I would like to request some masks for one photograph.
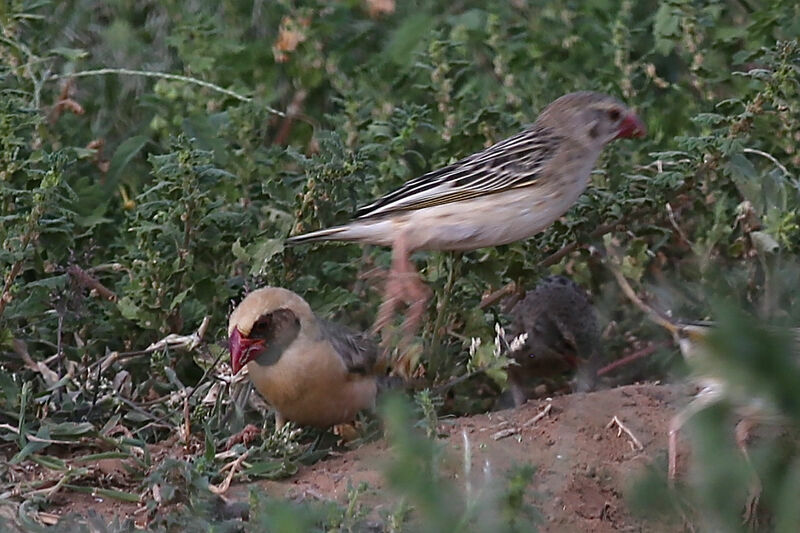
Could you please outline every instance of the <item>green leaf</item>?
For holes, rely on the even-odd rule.
[[[758,216],[762,214],[764,209],[764,203],[762,197],[762,185],[759,173],[751,161],[743,153],[734,153],[729,158],[725,166],[731,177],[744,198],[749,200]]]
[[[68,465],[62,460],[56,457],[40,455],[35,454],[30,456],[30,460],[45,468],[53,470],[65,471],[68,469]]]
[[[94,425],[88,422],[77,423],[75,422],[64,422],[57,424],[48,424],[48,429],[52,438],[57,439],[62,439],[65,437],[79,438],[87,435],[93,433],[95,429]]]
[[[50,50],[51,55],[59,55],[72,62],[78,61],[78,60],[86,57],[90,54],[85,50],[77,48],[56,47]]]
[[[113,190],[119,181],[122,173],[131,160],[139,153],[148,141],[148,137],[142,136],[135,136],[127,139],[118,146],[111,159],[108,173],[107,173],[105,186],[108,191]]]
[[[409,16],[393,33],[385,50],[394,63],[404,65],[410,64],[414,59],[413,51],[419,47],[425,42],[425,36],[429,34],[435,23],[435,18],[426,13],[422,12]]]
[[[181,305],[186,298],[192,290],[191,288],[187,288],[174,297],[169,307],[170,310],[174,310],[177,306]]]
[[[663,55],[667,55],[673,50],[676,41],[679,36],[680,24],[681,19],[679,14],[670,2],[664,1],[660,5],[655,15],[653,30],[655,41],[655,50]]]
[[[123,317],[130,320],[137,320],[139,317],[141,312],[141,308],[133,302],[131,298],[126,296],[122,298],[117,302],[117,306],[119,310]]]
[[[270,260],[277,254],[281,253],[284,249],[283,239],[269,238],[256,243],[252,248],[251,256],[252,258],[252,263],[250,271],[251,275],[262,275],[266,272]]]
[[[232,253],[237,260],[244,262],[248,262],[251,260],[251,256],[247,252],[245,248],[241,244],[241,239],[237,239],[232,245]]]
[[[130,503],[137,503],[141,500],[139,495],[127,492],[97,487],[91,487],[68,484],[65,484],[64,487],[76,492],[88,494],[99,497],[104,497]]]
[[[9,462],[11,464],[18,464],[20,463],[31,455],[48,447],[50,443],[30,440]],[[42,432],[40,431],[37,437],[42,437]]]
[[[265,461],[253,463],[251,467],[243,471],[246,476],[260,477],[271,479],[278,479],[292,475],[297,472],[298,466],[292,462],[280,460],[274,461]]]

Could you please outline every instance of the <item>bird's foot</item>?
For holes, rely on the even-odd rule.
[[[261,429],[252,424],[248,424],[239,432],[231,436],[226,443],[225,449],[228,450],[237,444],[241,443],[246,446],[256,438],[261,435]]]
[[[345,423],[343,424],[338,424],[333,426],[331,431],[340,438],[342,442],[347,443],[351,442],[357,439],[360,435],[358,430],[354,423]]]
[[[420,279],[418,274],[414,272],[402,272],[390,271],[386,284],[384,299],[381,305],[372,332],[383,334],[384,344],[389,337],[387,328],[400,305],[404,304],[408,306],[408,311],[403,326],[403,330],[406,336],[411,337],[418,327],[425,310],[425,305],[430,297],[431,291]]]
[[[758,531],[758,509],[761,491],[761,486],[760,481],[751,486],[742,519],[743,523],[748,527],[750,531]]]
[[[393,372],[405,380],[409,380],[424,377],[425,369],[419,363],[422,353],[422,346],[420,342],[414,342],[412,339],[404,337],[401,341],[393,365]]]
[[[404,304],[408,307],[405,319],[402,325],[402,335],[397,345],[397,355],[394,359],[393,366],[396,373],[404,377],[410,377],[414,371],[419,357],[419,350],[414,341],[414,334],[418,329],[426,309],[426,304],[432,292],[421,280],[417,272],[401,271],[393,271],[389,273],[386,285],[384,300],[380,307],[373,329],[373,333],[381,334],[383,348],[388,348],[395,334],[395,329],[392,324],[395,312]]]

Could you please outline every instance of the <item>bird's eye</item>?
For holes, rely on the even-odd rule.
[[[269,332],[271,328],[272,318],[271,314],[267,314],[260,317],[252,326],[250,336],[255,338],[263,336]]]
[[[621,114],[619,110],[617,109],[610,109],[608,113],[610,120],[615,122],[620,119]]]

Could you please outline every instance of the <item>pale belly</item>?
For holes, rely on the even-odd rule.
[[[276,403],[275,408],[287,419],[301,425],[308,425],[323,428],[338,424],[352,422],[360,411],[374,408],[377,389],[375,378],[359,377],[344,384],[333,385],[329,384],[324,391],[316,391],[310,390],[300,398],[294,401]]]
[[[295,353],[270,366],[261,366],[254,362],[248,363],[248,372],[255,387],[259,392],[285,419],[301,425],[308,425],[325,428],[337,424],[353,421],[360,410],[374,408],[377,386],[374,376],[369,376],[347,373],[340,361],[333,358],[315,358],[309,354]]]
[[[413,212],[397,223],[406,224],[414,230],[406,233],[410,249],[420,249],[464,251],[500,245],[526,239],[540,232],[565,213],[583,191],[581,188],[573,191],[551,190],[539,190],[537,194],[531,194],[531,190],[513,190],[473,200],[467,203],[450,203]]]

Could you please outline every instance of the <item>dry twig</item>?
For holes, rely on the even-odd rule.
[[[552,409],[552,402],[549,402],[539,413],[521,425],[522,426],[508,428],[500,430],[490,436],[494,440],[499,440],[519,433],[523,429],[533,426],[540,420],[549,414]],[[508,424],[504,422],[499,425]]]
[[[116,302],[118,298],[116,294],[83,269],[76,265],[72,265],[67,268],[67,273],[82,285],[87,288],[94,291],[102,297],[112,302]]]
[[[520,429],[516,427],[512,427],[514,428],[509,428],[501,430],[490,436],[494,440],[499,440],[519,433]]]
[[[209,490],[216,495],[223,495],[229,488],[233,478],[246,458],[249,456],[250,451],[247,450],[235,460],[219,470],[221,472],[229,468],[228,474],[223,482],[219,485],[209,484]]]
[[[549,414],[552,408],[552,402],[549,402],[540,412],[522,425],[523,428],[527,428],[534,425],[540,420]]]
[[[630,284],[621,271],[616,261],[620,260],[618,252],[610,245],[606,243],[606,249],[609,259],[606,263],[624,294],[655,323],[663,327],[672,333],[677,332],[677,326],[667,319],[654,309],[643,302],[633,289]]]
[[[560,249],[545,258],[537,264],[537,268],[545,268],[557,263],[563,258],[583,244],[576,241],[564,246]],[[598,238],[610,232],[631,218],[640,215],[642,210],[632,213],[628,216],[622,217],[610,223],[602,225],[598,227],[588,235],[589,240]],[[510,282],[482,299],[479,308],[483,309],[494,304],[498,300],[504,296],[511,293],[517,288],[515,282]]]
[[[653,343],[629,355],[615,361],[601,368],[597,371],[597,375],[600,376],[604,375],[618,368],[626,365],[634,361],[648,356],[660,348],[668,346],[669,342],[664,341],[664,342]]]
[[[630,429],[625,426],[619,418],[615,415],[610,422],[606,425],[606,429],[611,429],[615,424],[618,428],[617,437],[621,436],[623,432],[628,436],[630,440],[629,443],[633,450],[643,450],[643,446],[640,440],[634,435]]]

